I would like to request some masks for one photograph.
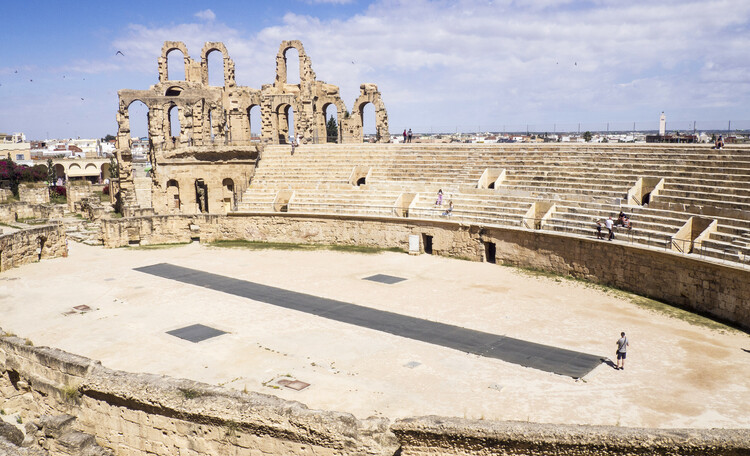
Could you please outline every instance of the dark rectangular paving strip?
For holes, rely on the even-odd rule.
[[[394,284],[406,280],[405,278],[393,276],[382,274],[377,274],[372,276],[364,278],[363,280],[367,280],[387,284]]]
[[[197,343],[210,338],[225,334],[226,332],[200,324],[196,324],[166,332],[169,334],[191,342]]]
[[[583,377],[603,361],[602,357],[521,340],[380,310],[260,284],[164,263],[134,269],[141,272],[250,299],[261,302],[391,334],[525,366],[575,378]]]

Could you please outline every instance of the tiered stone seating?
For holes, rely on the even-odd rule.
[[[409,217],[444,218],[471,223],[524,227],[524,216],[536,201],[549,201],[555,205],[541,225],[543,229],[589,237],[595,236],[595,221],[613,217],[622,209],[631,217],[631,230],[618,229],[617,240],[660,248],[670,248],[671,239],[692,215],[698,215],[718,220],[718,229],[696,247],[697,254],[741,262],[750,251],[750,150],[738,148],[718,151],[699,146],[673,147],[646,145],[545,145],[437,144],[362,145],[307,145],[298,147],[292,156],[290,146],[269,146],[264,150],[261,162],[239,206],[239,211],[273,211],[273,202],[280,190],[294,191],[285,209],[291,212],[301,212],[395,216],[406,215],[395,206],[400,194],[415,195],[408,212]],[[627,195],[638,179],[645,177],[664,179],[664,185],[646,206],[628,206]],[[488,169],[505,171],[496,188],[477,188],[479,180]],[[355,167],[366,181],[362,186],[351,181]],[[444,190],[443,206],[435,206],[437,189]],[[450,200],[453,204],[452,214],[445,214]]]

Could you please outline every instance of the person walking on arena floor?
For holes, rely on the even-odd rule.
[[[629,344],[628,340],[625,334],[625,332],[621,332],[621,338],[616,342],[617,346],[616,354],[617,362],[616,369],[624,370],[625,359],[626,359],[627,348]]]

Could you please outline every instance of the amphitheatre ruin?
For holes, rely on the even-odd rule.
[[[0,453],[14,455],[469,455],[750,454],[750,164],[750,148],[733,144],[719,150],[696,144],[391,144],[384,100],[375,84],[363,83],[350,111],[336,86],[318,80],[300,41],[282,41],[276,58],[276,80],[257,89],[236,85],[233,61],[223,43],[207,42],[196,61],[182,42],[165,42],[158,60],[158,82],[146,90],[119,91],[117,161],[104,202],[87,181],[68,179],[66,203],[51,201],[46,184],[20,184],[16,195],[0,189],[0,395]],[[148,107],[148,162],[134,159],[129,108],[137,101]],[[596,221],[628,213],[630,226],[616,228],[613,242],[596,237]],[[222,54],[224,86],[209,86],[208,55]],[[615,369],[615,342],[625,330],[631,342],[625,370]],[[370,104],[375,111],[375,142],[363,143],[363,111]],[[185,80],[171,80],[166,59],[173,52],[183,54]],[[287,83],[287,52],[294,48],[299,59],[299,84]],[[336,142],[328,142],[326,114],[331,106],[338,115]],[[261,125],[251,128],[251,112],[259,110]]]

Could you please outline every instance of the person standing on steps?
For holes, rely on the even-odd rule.
[[[407,141],[407,131],[408,130],[404,129],[403,134],[403,143],[405,144]]]
[[[608,240],[611,241],[614,239],[614,224],[611,216],[606,220],[605,221],[605,225],[609,232],[609,235]]]
[[[624,370],[624,365],[626,357],[627,348],[629,344],[628,340],[625,334],[625,332],[621,332],[621,338],[616,341],[617,347],[616,353],[617,361],[616,369]]]
[[[412,138],[413,134],[411,128],[408,131],[408,142],[410,143],[412,142]]]

